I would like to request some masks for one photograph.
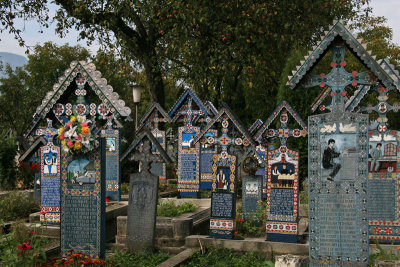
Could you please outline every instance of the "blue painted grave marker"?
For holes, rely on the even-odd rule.
[[[105,153],[106,161],[106,196],[111,198],[109,199],[115,201],[120,201],[121,197],[121,177],[120,154],[121,154],[120,149],[121,145],[120,130],[113,128],[113,117],[109,116],[107,120],[107,128],[102,130],[101,133],[102,138],[104,138],[106,143]]]

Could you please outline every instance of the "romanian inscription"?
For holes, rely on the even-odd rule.
[[[197,154],[195,153],[182,153],[181,156],[181,160],[180,179],[183,180],[194,181],[197,179],[196,174],[196,170]]]
[[[69,249],[89,251],[98,246],[96,238],[97,229],[96,225],[97,215],[97,198],[93,196],[77,196],[65,195],[63,201],[64,217],[65,219],[63,224],[65,235],[63,241],[65,249]]]
[[[361,234],[359,226],[360,224],[360,218],[358,213],[354,212],[360,201],[358,194],[319,194],[319,207],[318,205],[319,221],[318,223],[319,227],[319,254],[322,256],[340,256],[345,259],[348,256],[352,258],[360,256],[360,244]]]
[[[390,221],[396,221],[396,191],[395,193],[396,185],[396,180],[387,180],[379,179],[381,180],[376,180],[368,179],[368,214],[369,220]]]
[[[234,217],[233,216],[233,194],[229,193],[223,193],[213,192],[212,195],[212,202],[211,204],[212,208],[211,213],[211,217],[228,218]]]
[[[42,177],[41,180],[41,186],[42,184],[41,193],[41,205],[44,206],[60,206],[60,179],[57,177]]]
[[[294,211],[294,190],[292,189],[284,189],[273,188],[271,189],[270,214],[273,215],[289,215],[289,216],[293,215]]]
[[[203,173],[212,173],[212,167],[213,159],[212,161],[213,155],[213,153],[209,153],[202,151],[201,156],[200,172]]]

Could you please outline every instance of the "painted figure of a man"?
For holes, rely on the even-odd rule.
[[[341,154],[334,149],[335,141],[334,139],[329,139],[328,143],[328,147],[324,150],[323,155],[322,161],[322,165],[324,169],[332,169],[332,170],[327,179],[330,181],[333,181],[333,179],[341,168],[341,164],[333,162],[333,158],[338,158]]]
[[[371,153],[370,151],[371,159],[370,172],[375,171],[376,173],[379,169],[379,164],[380,166],[378,159],[382,157],[382,153],[381,149],[382,145],[383,144],[379,143],[376,146],[376,148],[372,149]],[[375,165],[375,169],[374,167]]]

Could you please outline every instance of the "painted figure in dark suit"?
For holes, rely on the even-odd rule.
[[[334,164],[333,159],[339,157],[340,153],[335,151],[334,148],[335,140],[331,138],[328,142],[328,147],[324,150],[323,154],[322,163],[324,169],[332,169],[332,170],[327,179],[331,181],[333,181],[333,179],[341,168],[341,166],[339,163],[335,163]]]

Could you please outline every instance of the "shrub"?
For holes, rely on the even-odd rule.
[[[14,188],[16,179],[16,173],[15,158],[17,151],[17,145],[16,141],[14,137],[4,138],[4,134],[0,134],[0,187],[4,189],[9,189]]]
[[[17,178],[18,182],[17,187],[25,189],[29,188],[33,188],[33,184],[35,179],[35,174],[40,171],[40,165],[39,163],[35,163],[23,162],[20,161],[17,173]]]
[[[121,183],[121,193],[122,195],[126,195],[129,194],[129,188],[130,190],[129,185],[129,183]]]
[[[20,192],[15,191],[8,194],[0,199],[0,220],[11,221],[28,217],[31,213],[39,211],[40,209],[39,203],[30,198],[28,194]]]
[[[191,202],[181,203],[183,204],[176,205],[174,201],[168,201],[158,205],[157,210],[157,216],[171,217],[175,217],[185,213],[192,212],[196,210],[197,208],[195,204]]]
[[[0,260],[4,266],[37,266],[43,264],[46,260],[46,255],[43,250],[42,247],[50,242],[47,238],[41,238],[34,232],[25,227],[24,222],[19,222],[13,226],[12,232],[8,234],[4,235],[0,235]]]
[[[257,207],[255,212],[250,213],[245,220],[242,213],[242,207],[239,206],[237,210],[238,215],[235,219],[236,224],[236,228],[235,235],[242,235],[248,237],[248,236],[255,237],[260,237],[266,235],[266,230],[265,225],[267,217],[266,210],[266,202],[259,200],[257,203]]]
[[[170,257],[168,253],[162,252],[155,253],[145,252],[140,252],[136,254],[132,254],[127,251],[122,250],[115,250],[109,260],[113,262],[117,266],[128,266],[147,267],[156,266],[168,259]]]
[[[205,248],[195,253],[184,263],[179,266],[189,267],[194,266],[226,266],[239,267],[246,266],[259,267],[263,266],[270,267],[274,266],[274,264],[269,257],[262,253],[247,252],[243,254],[226,248]]]

